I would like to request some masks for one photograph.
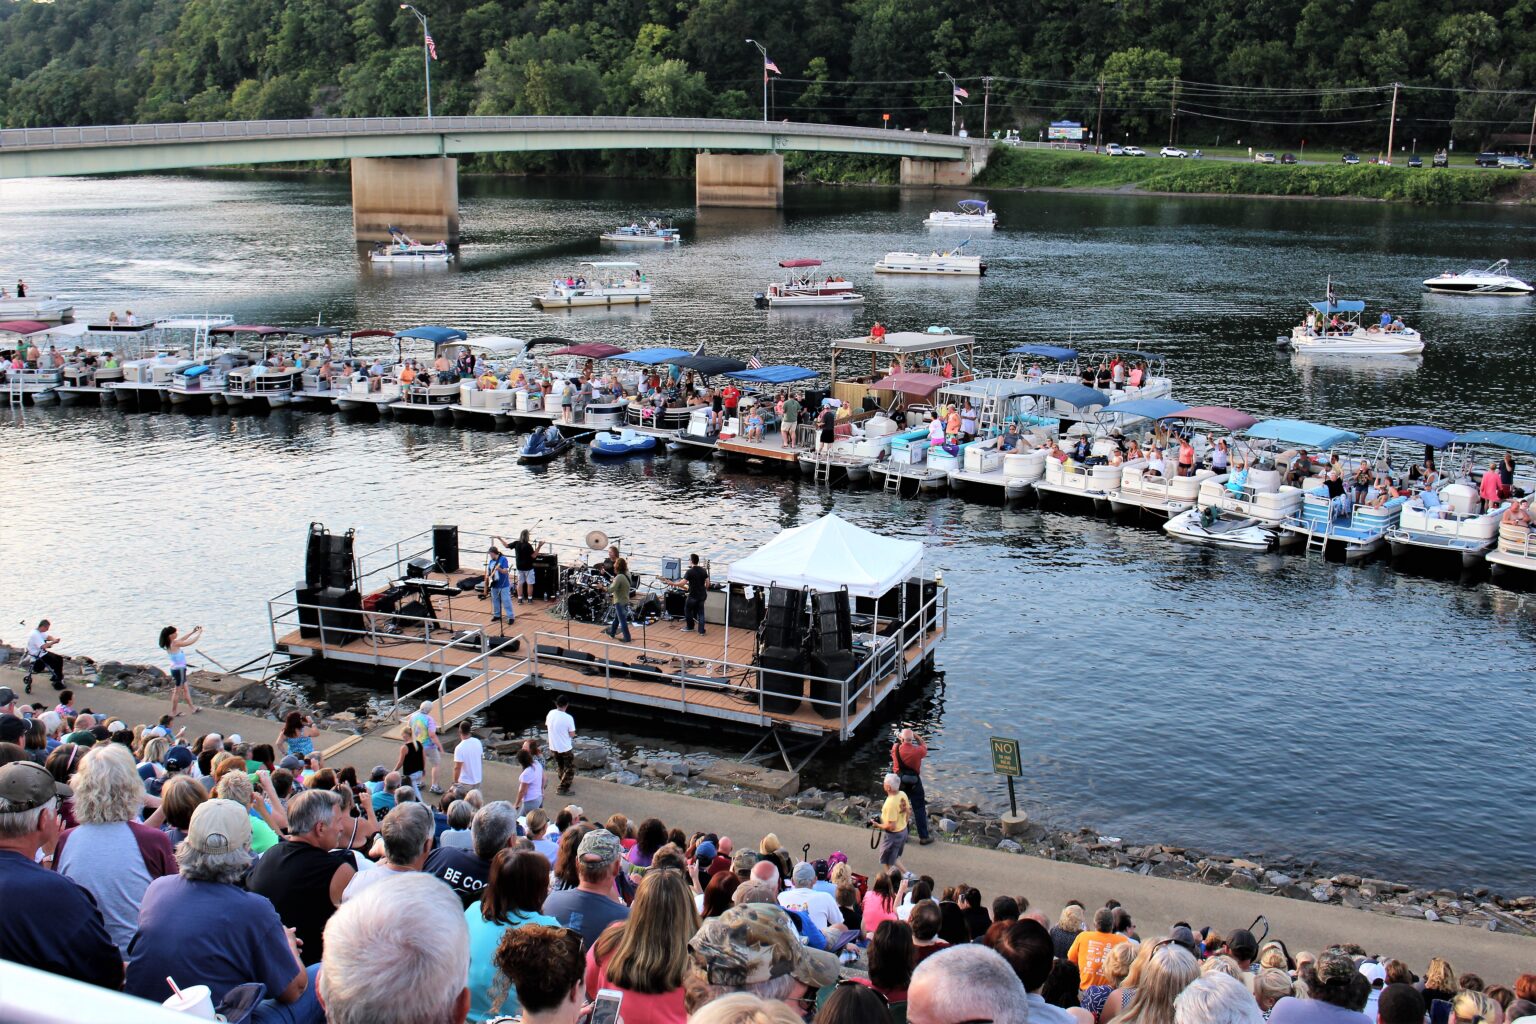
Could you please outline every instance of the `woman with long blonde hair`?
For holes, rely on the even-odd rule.
[[[1443,958],[1436,957],[1431,959],[1425,971],[1423,990],[1426,1007],[1433,999],[1452,1000],[1460,987],[1457,983],[1457,976],[1451,964]]]
[[[1201,974],[1193,955],[1169,939],[1148,944],[1154,947],[1142,966],[1134,995],[1124,1009],[1114,1020],[1114,1024],[1173,1024],[1175,999],[1183,989]]]
[[[680,871],[660,869],[643,875],[627,919],[603,931],[588,953],[585,975],[586,990],[592,998],[603,988],[624,992],[625,1019],[636,1024],[682,1024],[687,1018],[682,976],[689,961],[688,943],[701,924],[690,888]]]

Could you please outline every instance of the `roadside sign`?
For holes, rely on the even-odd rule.
[[[990,742],[993,768],[993,773],[1014,777],[1023,776],[1020,743],[1018,739],[993,737]]]

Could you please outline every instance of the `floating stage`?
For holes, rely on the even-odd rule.
[[[304,584],[268,601],[273,651],[323,671],[327,662],[367,673],[402,711],[431,700],[441,730],[529,686],[572,694],[580,702],[701,725],[790,732],[822,740],[847,741],[908,682],[928,676],[948,627],[948,591],[941,583],[921,577],[922,544],[882,537],[829,516],[785,532],[741,561],[704,563],[711,576],[704,636],[683,629],[683,591],[677,583],[689,552],[666,556],[624,551],[635,584],[631,644],[605,635],[610,608],[601,567],[608,538],[595,533],[592,546],[547,546],[535,562],[535,601],[516,604],[515,624],[492,622],[492,603],[480,584],[491,537],[440,526],[354,558],[351,537],[311,527]]]

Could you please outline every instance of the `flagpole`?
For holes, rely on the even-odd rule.
[[[768,122],[768,53],[765,47],[753,39],[748,38],[746,42],[752,44],[760,51],[763,61],[762,76],[763,118],[764,122]]]
[[[951,118],[951,125],[950,136],[956,135],[956,125],[955,108],[958,97],[955,92],[956,86],[955,79],[946,72],[940,72],[939,77],[947,79],[951,87],[951,100],[950,104]]]
[[[420,21],[423,31],[423,50],[425,85],[426,111],[427,118],[431,120],[432,114],[430,77],[430,63],[429,34],[427,18],[420,11],[410,4],[402,2],[400,9],[409,11]]]

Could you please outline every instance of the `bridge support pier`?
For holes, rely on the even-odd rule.
[[[696,157],[696,206],[763,208],[783,208],[783,157],[779,154],[727,154],[699,153]]]
[[[449,157],[421,158],[352,158],[351,163],[354,233],[358,242],[389,241],[389,226],[399,227],[420,242],[430,244],[444,239],[452,246],[459,242],[457,159]]]
[[[973,146],[970,158],[959,160],[938,160],[902,157],[899,182],[904,186],[960,186],[969,185],[977,174],[987,166],[987,151],[983,148]]]

